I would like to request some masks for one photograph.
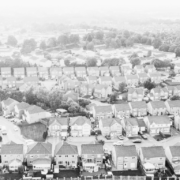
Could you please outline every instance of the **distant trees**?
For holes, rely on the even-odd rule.
[[[30,53],[35,50],[36,46],[36,41],[33,39],[26,39],[23,43],[21,51],[22,54],[26,54]]]
[[[126,83],[123,82],[119,84],[119,90],[122,94],[125,90],[126,88]]]
[[[45,141],[48,135],[48,132],[46,130],[43,134],[43,138]]]
[[[162,44],[159,48],[160,51],[168,52],[169,50],[169,45],[166,44]]]
[[[57,40],[57,44],[61,45],[65,45],[69,43],[69,38],[67,34],[63,34],[59,36]]]
[[[56,38],[54,37],[52,37],[48,39],[47,43],[47,47],[50,48],[56,47],[57,43]]]
[[[157,38],[153,40],[153,44],[152,44],[155,49],[158,49],[161,45],[162,43],[161,39]]]
[[[122,58],[111,58],[109,59],[105,59],[102,64],[102,66],[118,66],[124,64],[125,64],[125,60]]]
[[[86,44],[86,48],[84,49],[89,50],[94,50],[94,43],[92,42],[90,42]]]
[[[45,41],[41,41],[39,48],[42,50],[44,50],[48,47],[47,46]]]
[[[130,59],[132,60],[130,61],[134,68],[136,65],[140,65],[141,64],[141,60],[138,58],[132,58],[134,59]]]
[[[153,63],[156,68],[164,68],[171,67],[171,62],[167,60],[162,61],[158,59],[154,59],[156,60],[153,60]]]
[[[11,46],[16,46],[18,41],[17,40],[14,36],[10,35],[9,37],[8,35],[7,44]]]
[[[180,96],[176,95],[175,95],[172,97],[171,98],[172,102],[174,100],[180,100]]]
[[[150,90],[156,87],[155,83],[153,82],[149,79],[150,80],[145,81],[143,85],[144,87],[145,88],[149,90]]]
[[[86,66],[89,67],[95,67],[97,64],[97,59],[94,57],[90,58],[89,57],[86,61]]]

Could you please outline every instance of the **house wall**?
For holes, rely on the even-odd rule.
[[[2,155],[1,156],[1,161],[3,165],[8,165],[10,162],[11,161],[15,159],[17,159],[21,161],[22,163],[24,159],[24,155],[22,154],[4,154]]]
[[[119,157],[117,158],[117,162],[116,166],[117,170],[130,170],[128,169],[132,170],[136,170],[137,168],[137,156],[132,156],[134,157]]]

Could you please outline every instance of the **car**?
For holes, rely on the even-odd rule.
[[[142,138],[146,140],[148,139],[147,135],[143,134],[142,133]]]
[[[18,131],[18,127],[14,125],[13,129],[15,130],[13,131]]]
[[[117,136],[119,138],[117,139],[124,140],[124,136],[121,135]]]
[[[107,135],[104,137],[108,140],[110,140],[112,138],[108,135]]]
[[[142,139],[140,138],[136,138],[131,141],[134,143],[141,143],[142,141]]]
[[[7,119],[10,119],[14,116],[10,115],[5,115],[4,117]]]
[[[123,141],[116,141],[118,142],[114,142],[113,145],[116,146],[120,146],[118,145],[122,146],[123,145]]]
[[[31,144],[35,143],[35,141],[30,139],[29,139],[25,140],[25,141],[27,145],[31,145]]]

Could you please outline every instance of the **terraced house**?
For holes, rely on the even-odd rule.
[[[125,77],[127,86],[131,86],[129,87],[134,86],[134,87],[138,86],[139,82],[138,76],[136,75],[126,75]]]
[[[75,77],[75,74],[74,67],[64,67],[63,70],[63,74],[68,76],[71,77]]]
[[[14,108],[14,113],[16,117],[22,119],[22,115],[24,114],[24,110],[28,108],[30,105],[28,103],[22,102],[20,103],[15,105]]]
[[[112,77],[116,76],[120,76],[120,71],[119,66],[110,66],[109,69],[110,73]]]
[[[38,67],[38,73],[40,78],[48,79],[49,77],[49,73],[48,68],[44,67]]]
[[[27,78],[28,77],[37,77],[38,76],[38,72],[36,67],[26,67]]]
[[[145,102],[143,101],[133,101],[135,102],[131,102],[129,103],[131,111],[132,116],[136,117],[139,116],[146,116],[147,114],[147,106]]]
[[[134,68],[134,70],[136,74],[143,73],[144,73],[144,69],[143,65],[136,65]]]
[[[77,77],[86,77],[87,76],[87,72],[85,67],[75,67],[75,73]]]
[[[149,76],[145,73],[138,73],[137,75],[140,83],[142,84],[149,79]]]
[[[112,86],[112,78],[110,76],[106,77],[107,76],[103,76],[99,77],[99,84],[105,85],[108,86]]]
[[[110,86],[98,84],[97,83],[94,87],[94,92],[93,93],[94,97],[101,99],[101,98],[105,98],[105,100],[108,96],[109,95],[112,93],[112,87]]]
[[[14,77],[19,78],[24,78],[25,76],[25,69],[23,68],[15,68],[13,69]]]
[[[98,67],[87,67],[87,72],[88,76],[92,76],[99,77],[100,73],[100,71]]]
[[[11,77],[12,73],[11,75],[11,68],[9,67],[1,67],[1,76],[4,78]]]
[[[128,91],[128,101],[142,101],[144,97],[144,88],[142,87],[138,88],[129,88]]]
[[[179,115],[180,113],[180,100],[175,100],[173,101],[167,101],[165,102],[167,109],[168,113],[172,115]]]
[[[157,101],[164,100],[168,99],[168,92],[167,88],[166,88],[157,87],[151,90],[151,97],[150,97],[152,101]]]
[[[58,77],[62,76],[63,71],[62,70],[60,67],[51,67],[50,70],[50,75],[51,79],[58,79]]]
[[[157,84],[161,83],[162,81],[162,77],[160,73],[158,72],[151,72],[153,73],[149,73],[149,78],[150,76],[151,81]]]
[[[109,68],[106,66],[101,66],[100,68],[99,66],[100,76],[110,76]]]
[[[113,83],[113,87],[117,90],[119,90],[119,87],[121,83],[125,83],[126,85],[126,80],[124,76],[116,76],[118,77],[113,77],[112,79]]]

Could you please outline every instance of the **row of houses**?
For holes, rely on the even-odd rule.
[[[38,170],[51,169],[53,165],[58,168],[63,166],[66,168],[76,168],[79,161],[80,163],[79,157],[81,157],[82,166],[82,170],[89,171],[95,171],[100,168],[103,168],[103,161],[105,153],[103,145],[99,144],[82,144],[79,152],[77,146],[66,143],[58,143],[55,148],[54,152],[52,152],[52,145],[49,143],[36,143],[29,145],[26,152],[24,152],[23,144],[16,144],[12,142],[8,144],[3,144],[1,150],[1,160],[3,165],[8,166],[10,170],[17,170],[19,166],[22,166],[23,162],[26,162],[28,167],[32,167],[34,170]],[[138,170],[138,163],[139,159],[147,175],[148,174],[154,174],[157,170],[166,168],[166,160],[168,160],[171,164],[174,169],[175,174],[180,174],[180,146],[176,145],[163,148],[162,146],[141,147],[137,150],[134,145],[128,146],[114,146],[112,150],[112,171]]]

